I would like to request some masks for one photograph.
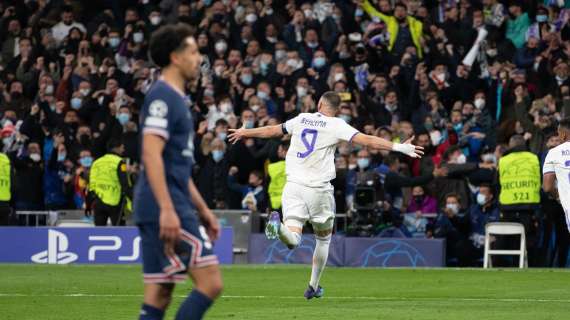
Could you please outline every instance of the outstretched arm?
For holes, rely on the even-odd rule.
[[[230,142],[234,143],[238,141],[243,138],[267,138],[280,137],[284,135],[285,133],[282,125],[276,125],[272,126],[267,126],[258,128],[248,129],[243,128],[237,129],[229,129],[230,133],[228,137]]]
[[[398,143],[394,143],[385,139],[375,136],[359,133],[354,136],[351,142],[368,147],[373,149],[394,151],[403,153],[413,158],[420,158],[424,154],[423,147],[419,146],[412,145],[411,142],[414,138],[414,136],[402,144]]]

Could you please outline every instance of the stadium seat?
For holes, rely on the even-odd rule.
[[[488,223],[485,228],[486,228],[484,254],[484,268],[488,268],[492,267],[491,255],[519,255],[519,268],[523,268],[528,267],[525,231],[523,224],[517,223],[493,222],[495,223]],[[490,235],[520,235],[520,245],[518,250],[510,250],[490,249]]]

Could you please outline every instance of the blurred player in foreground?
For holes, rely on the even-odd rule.
[[[544,191],[554,193],[556,198],[556,192],[565,213],[567,227],[570,232],[570,117],[568,117],[559,121],[558,134],[562,142],[562,143],[549,151],[545,159],[543,167],[543,187]]]
[[[194,283],[193,291],[180,306],[175,319],[201,319],[214,300],[221,294],[222,282],[217,258],[213,253],[210,239],[214,240],[219,236],[220,228],[217,220],[202,198],[191,178],[194,149],[194,134],[193,121],[185,91],[186,82],[197,79],[202,58],[190,27],[181,24],[162,27],[153,34],[150,43],[150,52],[153,62],[162,69],[162,76],[152,87],[146,95],[141,113],[142,143],[141,156],[144,167],[136,187],[134,200],[135,218],[141,238],[144,280],[144,303],[140,312],[140,320],[152,320],[163,319],[164,313],[170,302],[175,282],[185,282],[189,273]]]
[[[315,232],[316,244],[313,259],[312,271],[309,285],[303,296],[308,299],[321,297],[324,293],[323,288],[319,286],[319,281],[327,261],[335,214],[335,206],[333,188],[330,182],[336,176],[334,158],[337,145],[340,141],[347,141],[374,149],[391,150],[403,153],[411,157],[421,157],[423,148],[409,144],[413,138],[402,144],[396,143],[377,137],[363,134],[336,116],[341,102],[339,95],[334,92],[326,92],[318,102],[318,113],[303,113],[283,124],[252,129],[232,129],[229,138],[234,143],[243,138],[264,138],[279,137],[287,134],[291,134],[291,144],[286,156],[286,168],[287,182],[284,188],[282,197],[283,219],[282,224],[278,212],[271,213],[265,232],[269,239],[279,239],[291,249],[299,245],[304,224],[309,220]]]

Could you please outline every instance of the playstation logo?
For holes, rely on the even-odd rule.
[[[48,232],[48,249],[44,251],[38,253],[32,256],[31,259],[34,263],[51,264],[68,264],[77,260],[78,258],[77,254],[69,252],[66,252],[69,244],[67,236],[63,233],[55,230],[49,229]]]

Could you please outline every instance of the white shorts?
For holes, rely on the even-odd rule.
[[[322,188],[314,188],[308,187],[292,182],[287,182],[283,190],[282,199],[283,216],[284,224],[289,226],[302,228],[304,224],[308,221],[312,224],[315,230],[327,230],[332,229],[334,221],[336,207],[334,197],[334,190],[332,185]]]

